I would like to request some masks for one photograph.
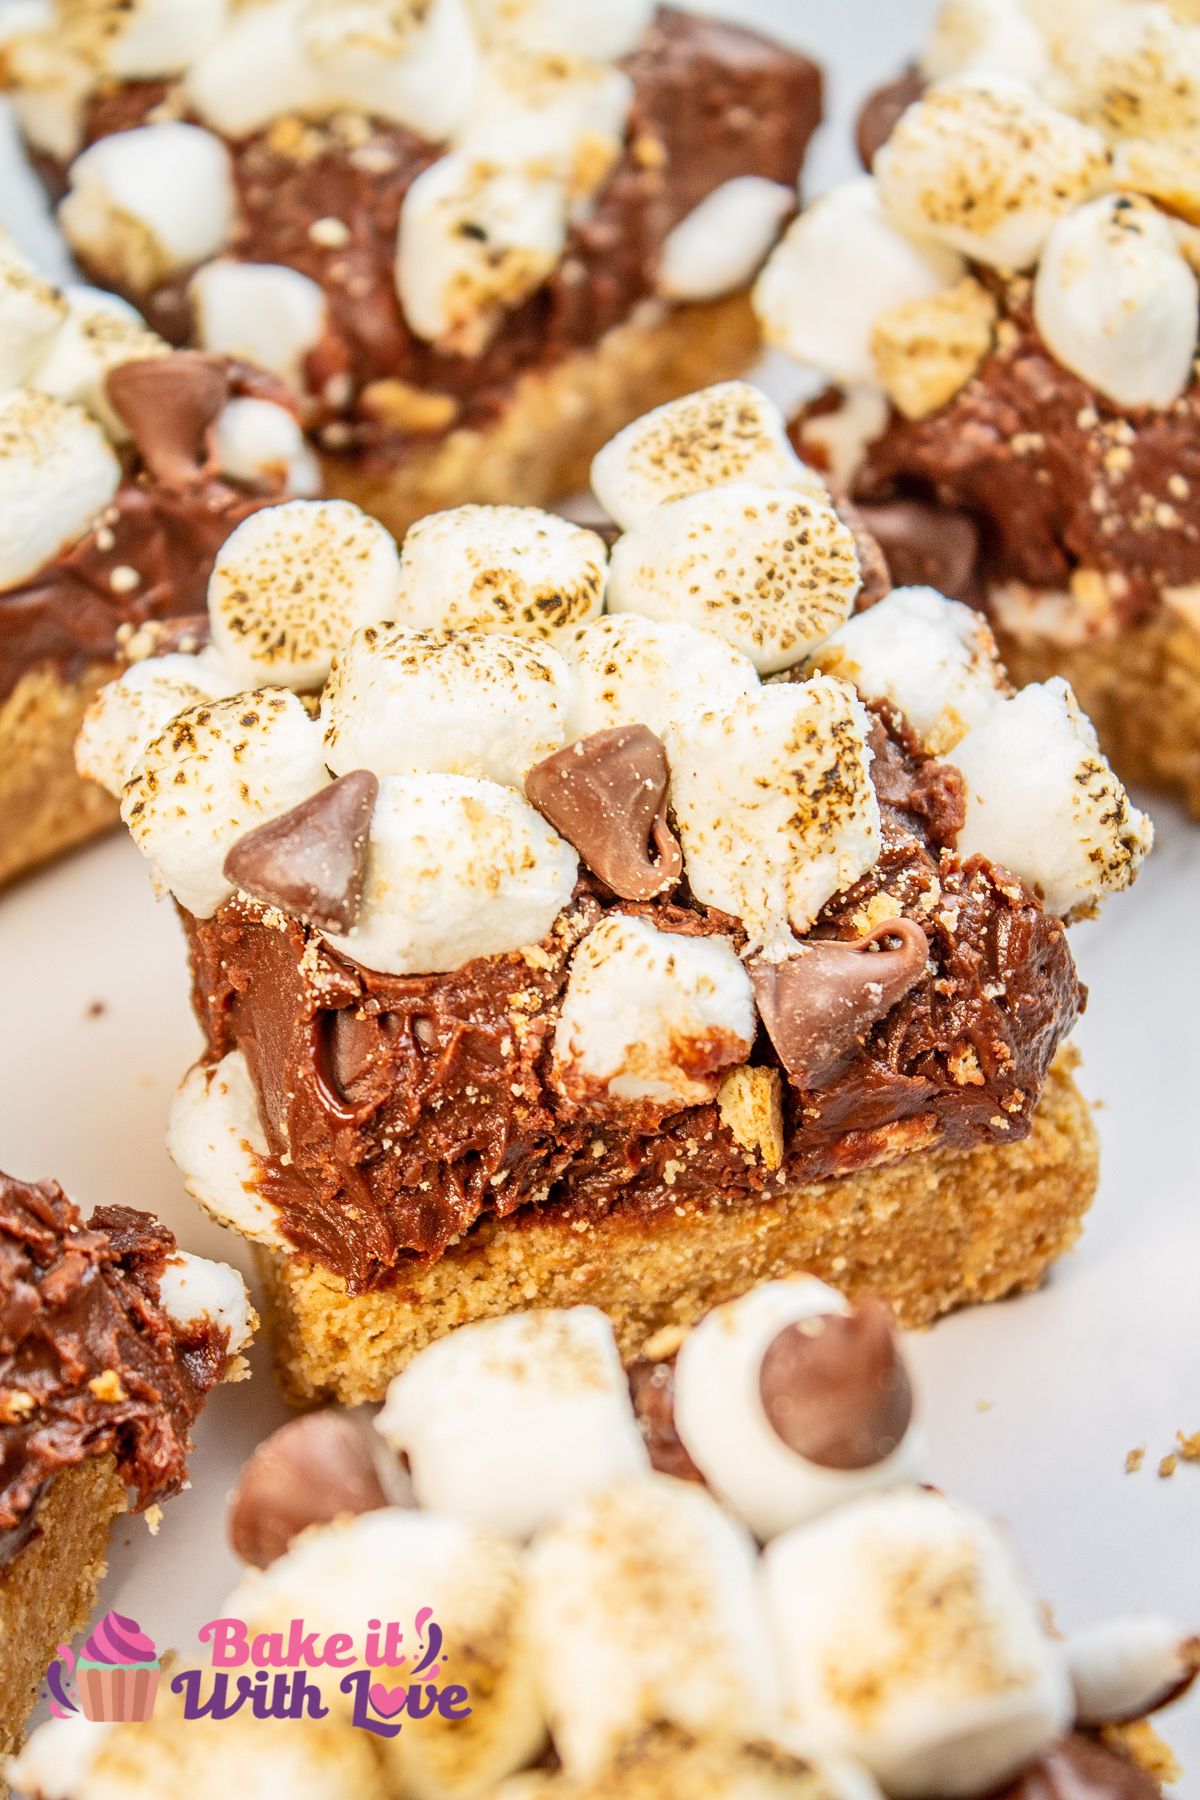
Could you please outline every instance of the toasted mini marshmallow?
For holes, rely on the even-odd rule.
[[[554,174],[565,185],[576,212],[586,203],[620,156],[634,93],[632,80],[623,70],[569,56],[536,56],[511,51],[491,56],[472,107],[469,128],[460,134],[458,147],[475,160]]]
[[[783,1662],[785,1710],[817,1739],[866,1763],[891,1796],[950,1800],[997,1790],[1051,1744],[1072,1721],[1072,1699],[1061,1649],[1043,1629],[1039,1611],[1001,1535],[982,1518],[932,1492],[907,1489],[863,1498],[774,1540],[765,1553],[763,1584]]]
[[[146,292],[170,276],[218,254],[233,229],[235,201],[229,151],[215,134],[191,124],[171,121],[137,127],[98,140],[70,165],[70,191],[59,208],[58,219],[75,253],[115,285]]]
[[[206,349],[248,361],[273,372],[298,392],[305,388],[304,360],[320,339],[327,325],[327,300],[318,284],[299,272],[283,265],[217,261],[199,269],[189,285],[199,343]]]
[[[1101,190],[1109,175],[1109,152],[1099,132],[1047,104],[1024,85],[998,76],[948,82],[931,90],[902,116],[889,142],[876,157],[875,172],[882,201],[902,229],[931,236],[979,262],[1016,271],[1034,264],[1055,222]]]
[[[648,618],[634,611],[600,617],[559,638],[558,647],[574,673],[569,715],[570,740],[618,726],[643,723],[662,738],[670,727],[703,711],[723,709],[760,686],[752,661],[715,633],[678,620]]]
[[[119,797],[147,745],[179,714],[207,698],[219,697],[223,685],[213,660],[175,653],[145,659],[130,665],[119,678],[103,687],[87,709],[75,746],[75,762],[78,773]]]
[[[1077,1721],[1085,1727],[1131,1721],[1147,1716],[1186,1692],[1200,1673],[1200,1637],[1188,1633],[1175,1621],[1160,1615],[1137,1615],[1113,1619],[1069,1634],[1064,1648],[1075,1697]]]
[[[1128,138],[1174,142],[1193,149],[1200,134],[1200,30],[1172,16],[1170,9],[1162,4],[1112,6],[1094,19],[1089,17],[1087,29],[1064,36],[1058,47],[1058,93],[1063,105],[1113,140]]]
[[[617,61],[635,49],[653,17],[656,0],[613,0],[600,7],[591,0],[470,0],[484,38],[491,46],[509,46],[539,54],[575,56],[599,62]]]
[[[46,1719],[32,1734],[5,1772],[19,1793],[32,1795],[37,1800],[91,1800],[93,1775],[102,1751],[115,1728],[111,1722],[87,1720],[80,1715],[65,1715]]]
[[[1153,204],[1132,194],[1105,195],[1060,221],[1049,236],[1033,288],[1035,320],[1046,345],[1058,361],[1122,407],[1170,407],[1191,381],[1200,315],[1200,284],[1179,248],[1170,222]]]
[[[414,775],[426,770],[472,776],[520,787],[527,770],[566,743],[566,718],[571,686],[569,667],[548,644],[500,633],[440,633],[401,627],[369,628],[356,634],[337,656],[322,701],[327,761],[337,775],[367,768],[380,775]]]
[[[284,1243],[273,1207],[264,1198],[262,1161],[269,1149],[261,1119],[254,1082],[243,1052],[235,1049],[216,1064],[198,1063],[187,1073],[171,1103],[166,1145],[190,1195],[218,1220],[257,1242],[278,1247]]]
[[[177,1250],[168,1257],[159,1278],[159,1298],[163,1309],[175,1325],[186,1328],[207,1322],[228,1334],[227,1349],[231,1355],[240,1352],[249,1344],[257,1326],[257,1318],[241,1275],[231,1265]]]
[[[813,365],[831,380],[849,384],[875,384],[877,380],[871,345],[876,319],[886,309],[930,297],[954,286],[966,272],[961,256],[930,238],[908,235],[883,207],[875,180],[864,176],[837,186],[800,214],[766,264],[754,290],[754,305],[767,342],[796,360]]]
[[[207,594],[213,646],[234,680],[247,685],[266,679],[301,689],[319,687],[328,673],[334,653],[358,627],[392,616],[400,585],[399,559],[394,541],[381,525],[347,501],[295,500],[251,514],[228,538],[216,557]]]
[[[227,477],[250,486],[278,488],[296,497],[313,497],[320,493],[322,484],[319,466],[295,417],[284,407],[266,400],[250,397],[230,399],[214,423],[214,452],[220,469]]]
[[[889,399],[878,386],[863,384],[844,389],[840,404],[833,411],[810,414],[803,422],[803,437],[806,450],[818,453],[835,486],[844,491],[852,490],[860,473],[869,447],[885,430],[889,415]]]
[[[225,29],[208,49],[193,61],[185,79],[185,94],[191,109],[217,132],[234,139],[249,135],[280,117],[291,114],[320,116],[331,105],[330,87],[307,54],[299,29],[307,0],[258,0],[257,4],[236,6]]]
[[[720,384],[657,408],[622,430],[599,452],[591,467],[591,483],[597,500],[626,532],[645,521],[661,504],[735,483],[756,483],[792,487],[817,495],[827,492],[819,476],[799,459],[788,441],[781,412],[759,389],[740,381]]]
[[[23,134],[32,147],[64,164],[74,157],[82,143],[86,102],[95,84],[95,69],[63,41],[52,20],[50,30],[44,27],[2,38],[5,81],[11,92],[12,105]],[[0,9],[0,33],[17,9],[11,6]]]
[[[26,377],[28,387],[85,406],[115,442],[122,443],[129,440],[128,428],[107,399],[106,374],[126,362],[168,355],[171,347],[145,324],[136,310],[118,297],[88,286],[76,285],[64,289],[65,317]]]
[[[83,7],[63,7],[66,43],[113,81],[151,80],[180,74],[216,38],[229,12],[228,0],[129,0],[90,0]]]
[[[1049,48],[1046,37],[1021,0],[941,0],[933,30],[921,52],[920,67],[930,81],[977,73],[1006,76],[1039,86],[1049,67]]]
[[[668,1724],[718,1742],[753,1740],[774,1716],[775,1680],[756,1584],[753,1549],[749,1537],[703,1489],[662,1475],[620,1481],[578,1502],[536,1538],[528,1561],[532,1632],[554,1746],[568,1774],[581,1779],[597,1775],[620,1746],[651,1725]]]
[[[812,654],[812,667],[851,683],[866,700],[887,700],[902,711],[935,755],[948,753],[967,730],[987,717],[1007,689],[993,633],[982,613],[925,587],[894,589],[884,600],[851,618]]]
[[[754,277],[778,236],[782,224],[796,208],[796,194],[792,188],[759,176],[742,176],[727,181],[710,193],[671,231],[664,244],[658,280],[658,291],[675,300],[698,301],[721,297],[743,287]]]
[[[98,513],[113,499],[121,479],[121,467],[101,428],[80,408],[39,393],[19,389],[0,397],[0,592],[28,578],[84,534]]]
[[[523,1538],[585,1495],[624,1476],[648,1472],[647,1452],[632,1409],[628,1385],[609,1320],[592,1306],[560,1311],[532,1311],[462,1327],[422,1352],[391,1384],[376,1426],[392,1449],[407,1457],[419,1505],[512,1536]]]
[[[298,26],[302,46],[334,103],[402,125],[431,142],[441,141],[461,127],[473,102],[479,76],[480,53],[465,0],[305,0]]]
[[[222,869],[227,852],[246,832],[300,803],[328,782],[319,729],[295,695],[274,687],[200,703],[175,717],[145,750],[124,790],[122,818],[163,884],[185,908],[198,917],[209,917],[234,890]]]
[[[469,629],[554,639],[561,633],[599,615],[603,608],[608,556],[601,538],[555,515],[530,507],[468,505],[425,517],[410,529],[404,541],[399,591],[393,616],[399,624],[434,630]]]
[[[852,689],[841,681],[821,676],[808,682],[768,685],[723,711],[707,713],[674,728],[667,743],[672,773],[671,798],[684,850],[687,875],[696,899],[740,917],[751,939],[749,950],[779,960],[795,952],[792,932],[805,933],[829,898],[857,881],[876,862],[882,842],[879,806],[870,778],[869,715]]]
[[[452,971],[479,957],[505,954],[541,941],[575,889],[578,856],[515,790],[487,781],[446,773],[383,777],[372,823],[366,882],[358,922],[348,935],[330,938],[350,959],[378,972],[396,975]]]
[[[756,1012],[749,976],[726,939],[687,937],[661,931],[645,919],[612,913],[595,926],[575,952],[554,1040],[553,1079],[569,1096],[585,1103],[593,1097],[678,1107],[697,1104],[714,1098],[723,1070],[748,1058],[756,1030]]]
[[[967,815],[957,843],[960,857],[982,854],[1012,870],[1041,894],[1048,910],[1069,917],[1092,911],[1102,899],[1131,885],[1154,839],[1151,821],[1132,804],[1099,747],[1096,732],[1064,680],[1057,678],[1041,684],[1031,684],[990,711],[955,747],[953,759],[967,783]]]
[[[764,1406],[763,1381],[768,1350],[790,1326],[803,1326],[815,1334],[824,1320],[850,1317],[852,1308],[840,1294],[811,1276],[762,1284],[740,1299],[715,1309],[684,1338],[675,1366],[674,1423],[687,1452],[715,1493],[764,1540],[864,1493],[919,1478],[923,1454],[917,1434],[906,1427],[891,1451],[872,1460],[850,1458],[859,1466],[831,1466],[797,1453],[778,1433]],[[862,1393],[838,1393],[847,1431],[877,1403],[878,1370],[863,1368]],[[796,1401],[826,1408],[823,1396],[801,1394]]]
[[[610,613],[634,612],[657,619],[679,619],[717,633],[749,657],[761,675],[792,666],[847,618],[862,582],[855,538],[827,499],[785,487],[739,483],[665,504],[618,540],[612,551],[607,597]]]
[[[37,273],[7,234],[0,232],[0,393],[22,383],[58,330],[67,313],[67,303],[62,293]]]

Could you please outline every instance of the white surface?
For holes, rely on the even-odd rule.
[[[1200,1009],[1200,961],[1194,951],[1200,831],[1158,802],[1159,845],[1137,890],[1074,936],[1092,1001],[1078,1034],[1104,1145],[1104,1182],[1082,1245],[1036,1296],[954,1317],[912,1343],[936,1478],[951,1492],[1007,1520],[1038,1587],[1065,1626],[1121,1609],[1161,1608],[1200,1623],[1200,1466],[1183,1465],[1169,1482],[1154,1473],[1178,1429],[1200,1431],[1200,1198],[1195,1141],[1200,1098],[1194,1022]],[[157,1209],[193,1250],[240,1261],[239,1246],[187,1201],[162,1149],[169,1092],[197,1048],[179,931],[170,910],[153,903],[143,863],[129,841],[113,839],[0,898],[0,1166],[27,1176],[55,1175],[87,1205],[115,1201]],[[161,1644],[183,1644],[226,1592],[236,1571],[223,1542],[224,1494],[251,1445],[283,1415],[260,1349],[252,1383],[215,1395],[198,1427],[193,1490],[169,1507],[156,1544],[138,1519],[120,1527],[104,1600],[139,1619]],[[850,96],[898,66],[915,42],[931,7],[926,0],[744,0],[738,14],[783,27],[832,65],[835,107],[844,121]],[[29,189],[0,141],[0,215],[53,267],[54,244],[29,207]],[[1200,1701],[1166,1716],[1167,1734],[1191,1770],[1176,1793],[1200,1800]],[[826,134],[811,167],[810,192],[850,171],[845,130]],[[1146,1445],[1144,1470],[1125,1475],[1125,1452]]]

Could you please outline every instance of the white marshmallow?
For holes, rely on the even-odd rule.
[[[812,655],[812,667],[850,682],[866,700],[887,700],[901,710],[935,755],[949,752],[967,730],[986,718],[1004,694],[1004,676],[994,636],[983,614],[927,587],[897,588],[877,604],[852,617]]]
[[[459,138],[459,148],[474,159],[543,174],[548,172],[564,183],[577,211],[585,204],[620,155],[633,98],[633,82],[621,69],[562,56],[531,57],[517,52],[491,56],[471,110],[470,126]]]
[[[108,401],[105,380],[108,372],[126,362],[170,354],[170,346],[147,327],[136,310],[118,297],[92,287],[77,285],[65,289],[66,316],[27,376],[27,386],[86,407],[115,442],[124,443],[131,437],[128,428]]]
[[[649,1463],[611,1326],[604,1314],[590,1306],[561,1311],[532,1311],[465,1326],[423,1351],[390,1385],[376,1427],[393,1450],[408,1457],[418,1504],[511,1536],[524,1537],[586,1495],[622,1477],[647,1473]]]
[[[948,82],[932,89],[903,115],[888,143],[875,158],[875,173],[882,201],[902,229],[931,236],[977,261],[1003,269],[1021,270],[1035,263],[1055,222],[1105,187],[1109,168],[1108,149],[1098,132],[1047,104],[1021,83],[999,77]]]
[[[214,256],[223,248],[233,228],[235,204],[230,155],[220,138],[199,127],[178,121],[142,126],[101,139],[84,151],[70,167],[70,191],[59,208],[58,219],[73,250],[115,284],[143,293],[170,276]]]
[[[654,16],[655,0],[610,0],[603,6],[592,0],[472,0],[473,10],[488,44],[508,45],[539,54],[575,56],[599,62],[619,60],[635,49]]]
[[[711,1741],[747,1742],[765,1733],[775,1713],[776,1671],[770,1658],[750,1539],[707,1493],[694,1485],[656,1475],[618,1483],[578,1503],[536,1539],[528,1561],[533,1639],[553,1742],[568,1775],[583,1779],[599,1774],[617,1749],[651,1725],[668,1724]]]
[[[828,378],[841,383],[878,385],[871,345],[876,319],[887,309],[931,297],[954,286],[966,271],[961,256],[928,238],[908,235],[883,207],[876,183],[869,175],[837,186],[800,214],[768,261],[754,289],[754,305],[767,342],[792,358],[815,367]]]
[[[326,331],[327,303],[319,284],[294,269],[281,265],[218,261],[199,269],[189,284],[199,342],[203,348],[253,363],[272,372],[298,392],[305,389],[304,360]]]
[[[299,23],[300,40],[333,105],[360,111],[405,126],[430,142],[439,142],[460,128],[468,116],[479,80],[480,56],[466,0],[305,0]]]
[[[652,1103],[674,1109],[713,1099],[723,1070],[746,1060],[753,1045],[757,1017],[750,980],[732,947],[724,938],[686,937],[661,931],[644,918],[611,913],[592,929],[575,952],[554,1040],[553,1076],[559,1087],[585,1105],[594,1098]]]
[[[1058,45],[1056,94],[1062,104],[1115,141],[1130,138],[1176,143],[1193,152],[1200,132],[1200,30],[1173,17],[1169,7],[1161,4],[1111,6],[1097,17],[1089,16],[1087,29],[1063,35]]]
[[[607,563],[604,542],[595,534],[538,508],[470,505],[427,516],[412,527],[404,540],[399,591],[393,616],[398,624],[433,630],[460,629],[503,632],[550,639],[598,615],[603,610]]]
[[[1077,1721],[1086,1727],[1144,1718],[1187,1686],[1200,1668],[1200,1638],[1190,1635],[1175,1621],[1160,1615],[1137,1615],[1114,1619],[1071,1633],[1065,1643],[1065,1654],[1075,1696]]]
[[[378,522],[345,500],[294,500],[253,513],[238,526],[218,552],[207,592],[213,647],[234,680],[248,686],[265,679],[302,689],[319,687],[329,672],[333,655],[358,627],[392,616],[399,587],[399,558],[393,539]]]
[[[874,865],[883,844],[879,808],[870,778],[869,715],[848,685],[822,676],[811,681],[767,686],[722,712],[707,713],[672,730],[667,745],[672,774],[671,797],[684,850],[687,875],[696,899],[740,917],[751,939],[749,950],[777,960],[794,953],[793,932],[804,934],[832,895],[852,885]]]
[[[621,725],[644,724],[661,737],[674,725],[684,722],[700,711],[722,710],[759,687],[758,676],[749,658],[710,630],[702,630],[681,621],[655,619],[630,612],[599,617],[559,640],[558,646],[573,672],[568,741]]]
[[[537,943],[547,935],[574,888],[578,869],[577,855],[515,790],[485,781],[446,773],[382,778],[372,825],[366,882],[358,922],[349,934],[329,940],[355,962],[385,974],[411,974],[452,971],[478,957],[500,955]]]
[[[65,42],[106,77],[116,81],[134,81],[179,75],[218,35],[229,11],[229,0],[132,0],[88,0],[87,5],[61,9],[66,15]]]
[[[251,829],[293,808],[328,783],[319,728],[293,693],[274,687],[200,703],[177,715],[145,750],[124,790],[121,815],[136,843],[179,904],[198,917],[209,917],[235,890],[222,871],[227,850]]]
[[[214,452],[220,469],[227,477],[250,486],[281,487],[284,492],[295,497],[316,497],[322,488],[320,469],[298,422],[285,407],[263,399],[242,397],[229,400],[214,423]]]
[[[147,746],[181,712],[222,692],[222,683],[212,660],[179,653],[149,657],[130,665],[118,679],[105,685],[92,701],[84,717],[75,746],[75,769],[84,778],[98,783],[118,798]]]
[[[761,675],[789,668],[847,618],[862,582],[855,538],[827,499],[788,488],[739,483],[662,505],[619,539],[612,551],[607,597],[610,613],[636,612],[650,618],[679,619],[717,633],[749,658]]]
[[[1037,1606],[1000,1535],[986,1520],[930,1491],[904,1490],[862,1499],[774,1540],[764,1555],[764,1585],[784,1665],[785,1706],[816,1739],[865,1762],[892,1796],[952,1800],[997,1789],[1052,1743],[1071,1723],[1072,1703],[1061,1649],[1044,1631]]]
[[[0,592],[32,576],[61,551],[79,539],[117,491],[121,477],[120,465],[101,428],[80,408],[38,393],[19,389],[0,397]]]
[[[811,1463],[788,1448],[770,1425],[761,1400],[760,1377],[764,1355],[775,1337],[791,1323],[851,1311],[844,1297],[812,1276],[764,1283],[740,1299],[711,1311],[684,1339],[675,1366],[674,1423],[686,1450],[714,1492],[764,1541],[864,1493],[919,1478],[923,1454],[917,1434],[910,1430],[892,1454],[873,1466],[855,1470],[836,1470]]]
[[[1179,249],[1170,221],[1149,202],[1130,194],[1104,196],[1057,223],[1045,247],[1033,291],[1037,327],[1055,359],[1121,406],[1168,408],[1190,383],[1200,321],[1200,284]]]
[[[86,60],[69,49],[56,33],[37,33],[4,42],[5,76],[21,131],[33,148],[66,163],[78,152],[83,136],[85,104],[94,84],[94,72]]]
[[[320,116],[331,104],[327,84],[307,55],[299,32],[304,0],[260,0],[257,4],[237,6],[219,38],[194,61],[186,77],[185,92],[191,108],[217,131],[229,138],[242,138],[289,114]]]
[[[437,633],[400,627],[369,628],[356,634],[337,656],[321,702],[327,760],[336,775],[367,768],[379,775],[414,775],[426,770],[473,776],[519,787],[531,767],[565,745],[571,671],[550,645],[501,633]]]
[[[659,292],[672,299],[691,302],[712,299],[737,291],[752,280],[775,241],[783,223],[796,208],[795,190],[759,176],[743,176],[727,181],[707,196],[672,230],[664,244],[658,282]]]
[[[644,522],[663,503],[740,482],[785,486],[820,495],[827,491],[819,476],[802,462],[789,444],[782,414],[763,392],[743,381],[719,384],[654,409],[619,432],[597,455],[591,468],[591,485],[598,501],[625,532]]]
[[[69,1716],[47,1719],[35,1730],[6,1771],[17,1792],[36,1796],[36,1800],[93,1800],[93,1770],[108,1739],[117,1728],[109,1722]]]
[[[967,783],[967,816],[957,842],[961,859],[979,853],[1007,867],[1040,892],[1048,910],[1068,917],[1093,909],[1106,895],[1123,890],[1133,882],[1154,839],[1151,821],[1132,804],[1100,749],[1095,731],[1064,680],[1057,678],[1027,687],[995,708],[956,745],[953,759]]]
[[[241,1352],[251,1341],[258,1322],[242,1276],[228,1264],[183,1252],[176,1252],[167,1260],[159,1279],[160,1304],[175,1325],[186,1328],[205,1320],[228,1333],[228,1350],[231,1355]]]
[[[263,1196],[262,1160],[270,1150],[261,1121],[256,1090],[244,1053],[235,1049],[216,1064],[197,1064],[188,1072],[171,1102],[166,1145],[189,1194],[216,1219],[256,1242],[275,1247],[284,1246],[275,1210]]]
[[[955,75],[979,73],[1012,77],[1038,88],[1049,68],[1049,48],[1045,35],[1020,0],[941,0],[933,30],[921,53],[920,67],[931,82]]]
[[[37,273],[6,232],[0,231],[0,393],[24,382],[41,354],[54,336],[67,313],[67,304],[61,292]]]
[[[803,423],[803,439],[805,448],[822,456],[834,484],[841,490],[850,491],[854,488],[869,447],[885,430],[889,415],[889,400],[882,389],[865,384],[846,387],[836,409],[807,417]]]

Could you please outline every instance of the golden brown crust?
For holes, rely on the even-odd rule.
[[[694,1319],[758,1282],[806,1268],[852,1294],[884,1294],[905,1326],[923,1326],[950,1309],[1037,1286],[1050,1263],[1076,1241],[1099,1175],[1096,1136],[1087,1106],[1072,1077],[1076,1056],[1068,1049],[1051,1072],[1030,1136],[1018,1144],[921,1153],[880,1169],[797,1189],[757,1205],[682,1207],[656,1218],[652,1229],[612,1212],[587,1229],[544,1213],[481,1223],[436,1263],[415,1269],[407,1285],[350,1298],[334,1274],[299,1257],[259,1252],[280,1378],[290,1398],[302,1405],[330,1397],[351,1405],[382,1398],[389,1379],[426,1345],[464,1323],[529,1307],[592,1303],[611,1314],[623,1355],[634,1358],[653,1334]]]
[[[73,747],[85,710],[100,687],[117,673],[114,664],[90,665],[79,677],[66,680],[50,667],[38,668],[27,673],[0,706],[0,886],[115,825],[118,815],[117,803],[98,785],[82,781],[74,770]]]

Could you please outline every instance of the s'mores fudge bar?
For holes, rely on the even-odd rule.
[[[213,1385],[246,1372],[242,1353],[257,1323],[241,1279],[230,1266],[180,1252],[171,1232],[147,1214],[122,1206],[97,1208],[88,1221],[55,1182],[30,1183],[0,1174],[0,1753],[15,1749],[55,1649],[85,1624],[105,1569],[110,1526],[131,1502],[144,1511],[184,1486],[191,1427]]]
[[[292,384],[320,453],[327,491],[359,502],[399,533],[425,512],[467,501],[541,503],[585,485],[590,458],[611,433],[651,405],[747,368],[758,348],[746,289],[795,204],[801,165],[821,112],[821,75],[810,61],[749,32],[646,0],[413,0],[282,0],[173,6],[164,0],[47,4],[43,28],[11,32],[0,63],[31,147],[60,204],[59,221],[90,277],[135,299],[167,338],[258,360]]]
[[[1023,678],[1068,677],[1123,776],[1176,792],[1200,814],[1200,391],[1196,371],[1200,291],[1200,18],[1139,0],[1090,0],[1085,7],[1020,0],[950,0],[918,70],[868,107],[865,135],[874,173],[835,190],[798,223],[761,278],[756,301],[768,340],[819,371],[832,385],[796,420],[797,441],[863,503],[898,581],[930,583],[987,609],[1011,672]]]
[[[831,1287],[807,1276],[763,1285],[657,1346],[657,1362],[623,1367],[610,1323],[592,1307],[531,1311],[465,1327],[423,1351],[392,1384],[375,1433],[333,1411],[294,1419],[254,1452],[231,1499],[230,1540],[248,1568],[223,1610],[253,1633],[279,1633],[295,1618],[320,1642],[335,1630],[359,1646],[400,1624],[396,1665],[372,1671],[369,1713],[354,1713],[339,1669],[314,1673],[329,1719],[312,1727],[292,1800],[351,1794],[358,1800],[702,1800],[968,1800],[1156,1800],[1172,1760],[1146,1719],[1187,1691],[1200,1667],[1200,1640],[1161,1615],[1116,1618],[1061,1637],[1052,1633],[1002,1530],[928,1486],[912,1385],[885,1309],[874,1301],[854,1309]],[[160,1707],[156,1721],[79,1741],[69,1720],[39,1730],[14,1772],[33,1800],[97,1800],[119,1790],[123,1800],[219,1800],[209,1748],[244,1780],[275,1773],[275,1750],[259,1721],[187,1722]],[[421,1697],[401,1731],[382,1737],[369,1781],[355,1767],[367,1717],[379,1725],[405,1694]],[[448,1690],[462,1697],[457,1719],[435,1702]]]
[[[178,1091],[170,1148],[195,1198],[262,1245],[285,1382],[297,1396],[378,1397],[390,1373],[454,1325],[528,1304],[588,1299],[611,1313],[624,1351],[764,1277],[806,1266],[887,1295],[908,1322],[1033,1283],[1076,1236],[1095,1183],[1095,1139],[1060,1049],[1084,1003],[1064,925],[1134,879],[1150,840],[1064,682],[1013,692],[980,615],[928,591],[895,591],[855,617],[871,550],[788,444],[779,412],[755,388],[731,383],[672,404],[625,429],[596,459],[595,493],[623,529],[614,542],[535,509],[468,507],[426,518],[402,545],[344,502],[294,502],[256,514],[219,551],[209,590],[211,654],[239,694],[213,703],[189,693],[179,657],[151,723],[128,676],[100,695],[81,740],[81,762],[120,795],[124,821],[184,920],[206,1053]]]
[[[0,884],[115,822],[115,809],[101,790],[77,779],[71,750],[86,707],[140,635],[161,647],[180,616],[203,613],[205,587],[218,544],[255,509],[290,492],[316,493],[319,476],[285,389],[273,377],[225,356],[173,351],[126,303],[89,287],[56,288],[41,278],[6,237],[0,236]]]

